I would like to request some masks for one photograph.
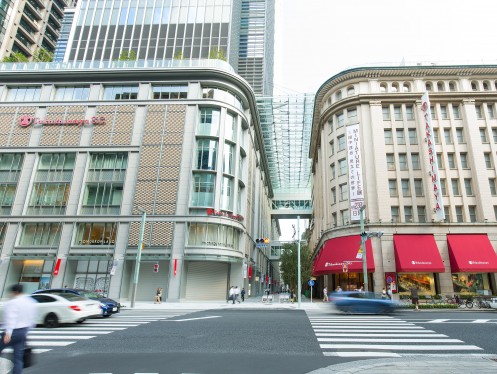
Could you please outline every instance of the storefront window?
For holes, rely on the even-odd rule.
[[[470,294],[491,295],[490,288],[488,277],[488,274],[474,273],[453,273],[452,276],[452,280],[454,292],[464,294]]]
[[[398,273],[398,284],[399,294],[408,294],[413,286],[417,287],[419,291],[419,294],[435,294],[435,287],[433,274],[407,273]]]
[[[83,289],[89,291],[97,292],[102,294],[107,295],[110,283],[110,272],[113,262],[110,260],[78,260],[76,267],[76,272],[74,280],[74,288]]]
[[[25,293],[29,294],[39,289],[46,289],[50,288],[51,278],[51,273],[53,268],[54,262],[53,260],[45,260],[24,260],[20,277],[19,283],[23,285]]]
[[[232,227],[223,225],[199,223],[191,223],[189,227],[188,244],[192,246],[216,246],[229,248],[237,250],[240,236],[240,232]]]
[[[22,230],[21,237],[19,243],[20,246],[47,246],[51,248],[58,248],[59,243],[62,229],[62,223],[28,223],[23,225]]]
[[[115,244],[116,233],[117,229],[117,223],[83,223],[78,225],[78,229],[76,238],[75,245],[106,245],[110,246]]]

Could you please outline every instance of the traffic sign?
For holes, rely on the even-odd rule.
[[[314,280],[309,280],[308,283],[309,286],[312,287],[313,287],[315,283]]]

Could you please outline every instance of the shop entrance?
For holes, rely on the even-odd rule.
[[[343,291],[350,291],[359,290],[364,284],[364,280],[363,273],[353,272],[348,272],[344,273],[338,273],[333,275],[333,292],[339,285]]]

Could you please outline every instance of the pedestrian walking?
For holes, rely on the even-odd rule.
[[[239,304],[240,302],[239,298],[240,292],[240,290],[238,286],[236,286],[234,291],[235,299]]]
[[[387,292],[385,288],[385,287],[382,289],[382,293],[381,298],[383,299],[387,299]]]
[[[232,300],[232,303],[235,304],[235,288],[232,286],[231,285],[229,292],[229,300]]]
[[[411,300],[413,305],[415,305],[415,310],[418,311],[419,311],[419,297],[418,290],[416,286],[417,285],[413,285],[410,290],[411,294]]]
[[[337,289],[336,287],[335,292],[343,292],[342,288],[340,287],[342,286],[337,286]]]
[[[3,313],[3,332],[0,338],[0,354],[6,347],[11,346],[14,352],[14,365],[12,374],[21,374],[24,364],[24,350],[26,346],[26,341],[29,330],[36,325],[37,309],[37,302],[27,295],[23,295],[23,285],[16,284],[10,287],[11,299],[4,304]]]
[[[294,291],[292,288],[290,291],[290,299],[293,304],[294,301]]]
[[[325,302],[329,301],[328,296],[328,292],[327,287],[324,287],[323,292],[323,302]]]
[[[241,298],[242,302],[244,302],[245,296],[246,291],[244,290],[246,289],[242,288],[241,293]]]
[[[156,293],[154,304],[156,303],[160,304],[162,299],[162,288],[158,287],[160,288],[157,288]]]

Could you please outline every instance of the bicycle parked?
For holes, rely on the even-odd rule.
[[[462,299],[457,295],[452,296],[452,297],[448,295],[447,297],[446,295],[447,301],[447,303],[452,304],[456,304],[461,308],[469,308],[467,309],[473,308],[473,304],[472,300],[468,299]]]
[[[485,308],[489,308],[491,307],[489,302],[485,300],[481,297],[476,297],[473,301],[474,306],[477,308],[483,309]]]

